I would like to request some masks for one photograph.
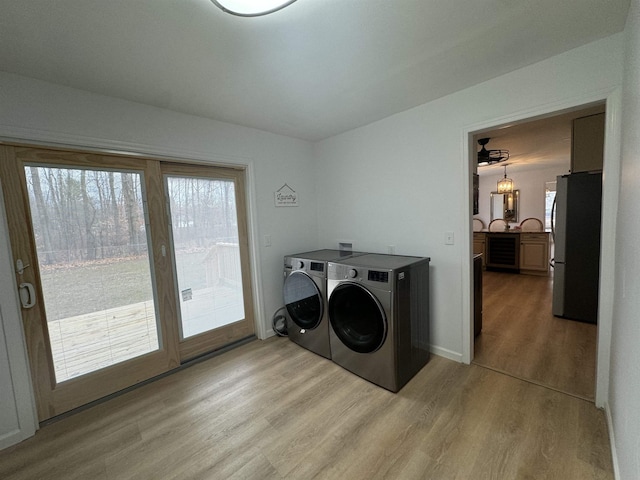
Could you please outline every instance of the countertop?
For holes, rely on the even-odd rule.
[[[498,234],[512,234],[517,233],[515,234],[525,233],[530,234],[528,233],[539,234],[550,234],[550,232],[544,231],[540,232],[539,230],[538,232],[532,231],[523,231],[515,229],[508,229],[510,230],[498,231],[487,231],[489,230],[476,231],[472,232],[475,233]]]

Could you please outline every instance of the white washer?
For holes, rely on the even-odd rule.
[[[369,254],[338,262],[329,262],[327,274],[327,288],[330,325],[329,334],[332,359],[337,364],[369,381],[394,392],[398,391],[429,361],[429,258],[390,255]]]
[[[305,348],[326,358],[331,358],[326,301],[326,274],[328,262],[351,258],[363,254],[359,252],[348,252],[337,250],[324,249],[284,256],[284,301],[287,312],[287,327],[289,339]]]

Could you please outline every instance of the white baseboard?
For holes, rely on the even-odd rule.
[[[462,363],[462,353],[452,351],[439,346],[431,345],[429,349],[431,353],[457,362]]]
[[[606,421],[608,429],[612,459],[614,478],[616,480],[620,480],[620,472],[618,462],[618,458],[616,448],[615,437],[612,417],[608,402],[605,402],[604,407]]]
[[[462,363],[462,353],[452,351],[438,346],[430,345],[429,349],[432,354],[446,358],[450,360]],[[265,339],[276,335],[272,328],[268,328],[266,331],[266,335]]]

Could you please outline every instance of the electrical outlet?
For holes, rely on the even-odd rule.
[[[272,245],[272,238],[270,234],[265,234],[264,237],[264,246],[267,247],[271,247]]]
[[[338,241],[338,250],[344,252],[352,252],[353,250],[353,242],[351,241]]]
[[[445,245],[453,245],[454,243],[454,232],[445,232],[445,242],[444,240]]]
[[[394,254],[395,252],[395,245],[388,245],[388,254]]]

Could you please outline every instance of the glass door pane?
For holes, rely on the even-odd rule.
[[[236,189],[234,180],[176,176],[167,176],[166,180],[176,271],[182,339],[186,339],[245,319],[245,315],[238,221],[238,212],[236,206]]]
[[[142,173],[135,172],[25,165],[25,172],[50,344],[56,379],[58,383],[158,350],[158,330],[150,263]]]

